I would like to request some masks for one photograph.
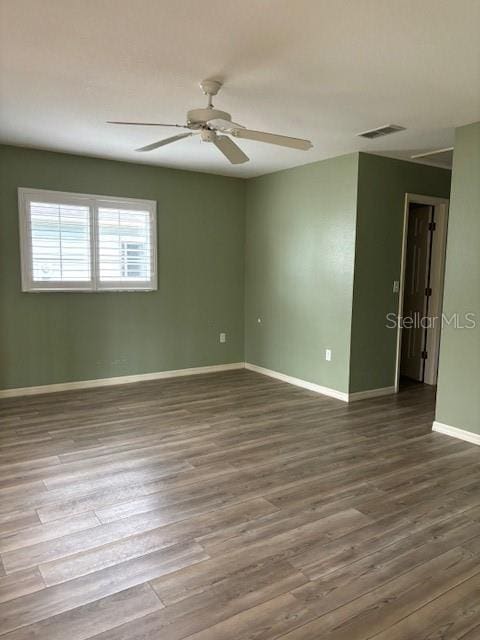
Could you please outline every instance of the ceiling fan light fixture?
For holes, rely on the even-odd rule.
[[[201,129],[200,134],[202,142],[206,142],[213,143],[216,137],[216,132],[213,130],[207,129],[203,128],[205,129]]]

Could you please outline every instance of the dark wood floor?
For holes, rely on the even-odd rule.
[[[480,449],[431,431],[434,395],[429,387],[413,386],[398,395],[347,405],[250,372],[233,372],[4,401],[0,402],[0,556],[0,624],[2,639],[95,640],[331,640],[480,639]]]

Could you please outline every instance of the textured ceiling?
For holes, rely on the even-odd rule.
[[[98,0],[0,0],[0,142],[246,177],[258,175],[357,150],[405,158],[424,151],[452,146],[454,128],[480,119],[480,0]],[[214,104],[231,113],[234,120],[251,128],[311,139],[315,147],[306,153],[248,141],[238,143],[251,158],[249,163],[231,167],[213,146],[194,137],[147,154],[135,153],[134,148],[173,134],[175,130],[155,128],[120,128],[104,124],[108,118],[183,123],[188,109],[205,105],[197,82],[208,77],[224,80],[225,85]],[[391,123],[406,126],[406,130],[374,141],[355,137],[358,132]]]

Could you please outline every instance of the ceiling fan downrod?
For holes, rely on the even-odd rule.
[[[222,86],[221,82],[214,80],[205,80],[200,82],[200,86],[203,92],[208,98],[207,109],[213,109],[213,96],[217,95]]]

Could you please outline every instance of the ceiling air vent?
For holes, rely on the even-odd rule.
[[[371,139],[387,135],[400,131],[405,130],[405,127],[397,125],[390,124],[378,128],[359,133],[358,136],[366,138]]]

